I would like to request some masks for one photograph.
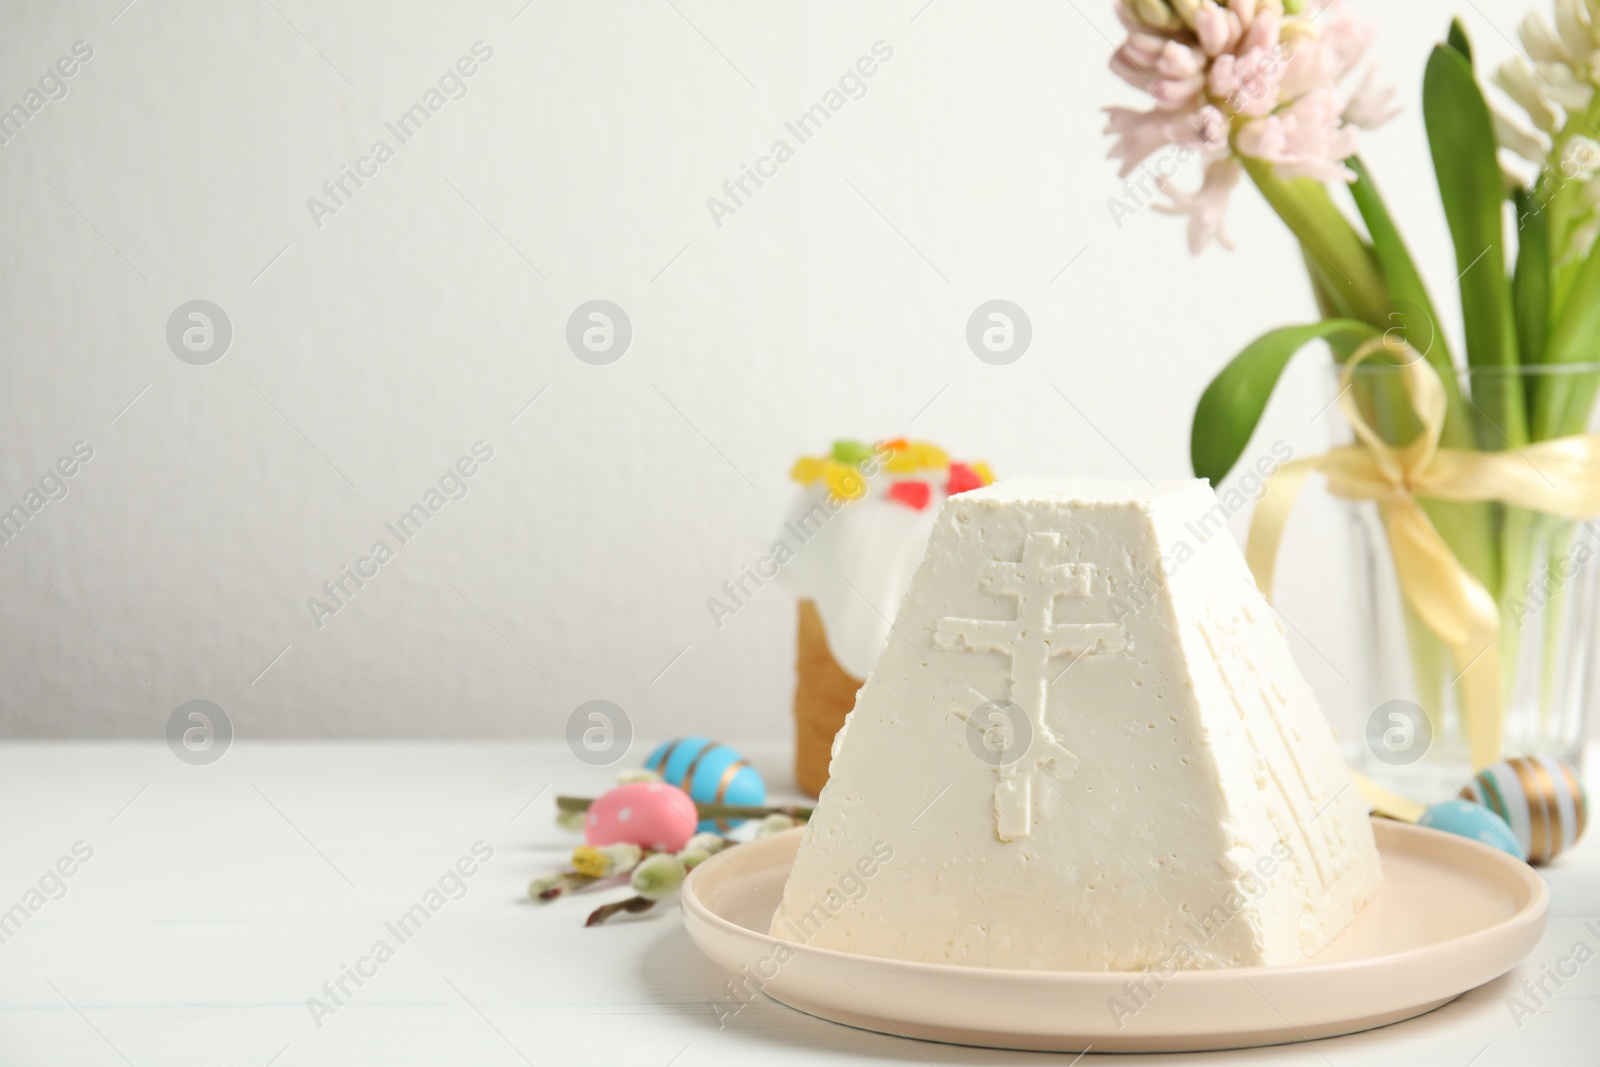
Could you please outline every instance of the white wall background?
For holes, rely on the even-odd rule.
[[[1229,221],[1240,250],[1188,257],[1181,223],[1147,210],[1114,225],[1106,200],[1120,192],[1098,108],[1138,97],[1105,69],[1118,29],[1107,2],[738,3],[728,0],[445,4],[109,1],[7,4],[0,16],[0,108],[16,103],[80,39],[94,56],[0,154],[0,505],[10,507],[80,439],[95,456],[0,555],[0,734],[157,738],[176,705],[200,696],[224,706],[242,737],[557,735],[581,700],[614,699],[647,736],[699,731],[733,740],[787,734],[794,603],[775,586],[717,630],[704,602],[762,550],[791,492],[789,462],[839,436],[923,435],[1010,473],[1185,476],[1192,402],[1226,357],[1261,330],[1314,313],[1290,239],[1251,190],[1238,193]],[[1404,115],[1363,145],[1445,308],[1453,270],[1418,114],[1421,68],[1457,6],[1489,63],[1506,56],[1522,3],[1355,2],[1384,25],[1376,54],[1408,104]],[[1291,534],[1280,592],[1299,658],[1338,722],[1364,713],[1337,510],[1313,491]],[[851,102],[734,216],[715,226],[705,203],[881,39],[894,54]],[[320,630],[305,601],[350,564],[480,438],[495,458]],[[305,201],[356,158],[480,39],[494,56],[336,215],[314,224]],[[1333,433],[1321,358],[1293,370],[1252,450],[1281,438],[1308,454]],[[971,309],[994,296],[1020,303],[1034,323],[1033,349],[1010,367],[979,363],[962,337]],[[629,352],[610,367],[580,363],[563,341],[572,309],[597,296],[625,307],[636,332]],[[195,297],[216,301],[233,322],[232,348],[209,367],[181,363],[166,346],[168,315]]]

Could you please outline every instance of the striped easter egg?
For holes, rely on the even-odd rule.
[[[1530,864],[1547,863],[1578,840],[1586,829],[1588,801],[1579,773],[1570,763],[1551,757],[1517,757],[1486,767],[1460,792],[1463,798],[1486,806],[1510,825]]]
[[[766,798],[766,786],[760,774],[733,749],[704,737],[687,737],[664,743],[654,750],[645,763],[646,768],[661,774],[664,780],[685,790],[698,803],[716,803],[734,805],[762,805]],[[703,820],[699,827],[702,832],[726,832],[743,820]]]

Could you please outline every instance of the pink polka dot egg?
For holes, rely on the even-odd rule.
[[[612,844],[629,843],[660,851],[676,852],[682,849],[695,831],[698,819],[695,803],[683,789],[661,782],[636,782],[619,786],[598,797],[587,810],[584,827],[587,845],[599,847]]]

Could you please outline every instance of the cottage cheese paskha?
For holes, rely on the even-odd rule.
[[[1336,748],[1335,737],[1293,661],[1282,629],[1229,536],[1193,537],[1217,499],[1205,482],[1150,484],[1062,480],[1012,480],[950,498],[939,513],[927,550],[877,662],[835,744],[831,772],[772,923],[773,935],[819,947],[911,960],[1013,968],[1112,970],[1203,968],[1296,963],[1324,948],[1374,895],[1382,877],[1367,815]],[[894,854],[858,900],[836,901],[838,878],[887,844]]]

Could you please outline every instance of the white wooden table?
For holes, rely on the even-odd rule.
[[[579,926],[595,896],[537,906],[524,898],[528,878],[558,865],[574,839],[553,824],[551,797],[559,792],[593,795],[615,781],[612,771],[583,766],[561,743],[371,743],[239,744],[211,767],[186,766],[163,745],[5,743],[0,755],[0,1064],[295,1067],[302,1064],[641,1065],[645,1067],[810,1063],[986,1064],[1069,1063],[1072,1058],[908,1042],[819,1021],[763,1000],[717,1029],[707,1006],[727,978],[696,952],[674,907],[587,931]],[[1593,831],[1576,852],[1548,870],[1555,904],[1548,934],[1531,959],[1508,976],[1416,1021],[1316,1044],[1194,1057],[1258,1064],[1572,1064],[1600,1062],[1600,957],[1581,966],[1534,1016],[1515,1024],[1507,1000],[1583,942],[1600,954],[1600,939],[1583,925],[1600,919],[1600,846]],[[436,907],[398,936],[389,928],[465,857],[472,876],[446,882]],[[787,754],[746,746],[746,754],[781,778]],[[323,984],[339,982],[347,966],[367,973],[335,1002]],[[307,1001],[315,996],[331,1009],[315,1020]],[[369,956],[380,940],[394,951],[381,961]]]

